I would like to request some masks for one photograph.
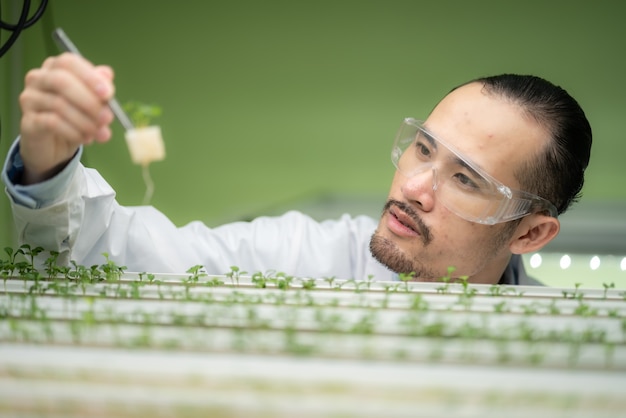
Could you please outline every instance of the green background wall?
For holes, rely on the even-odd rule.
[[[51,0],[43,20],[24,32],[17,45],[0,62],[1,79],[2,157],[17,132],[17,98],[27,69],[39,65],[48,54],[57,53],[48,36],[53,26],[61,26],[91,61],[110,64],[116,71],[117,96],[120,101],[137,100],[161,104],[165,112],[160,120],[167,146],[168,159],[150,166],[157,187],[152,202],[180,225],[199,218],[210,225],[289,207],[299,201],[327,194],[384,198],[393,170],[388,158],[388,149],[401,119],[406,116],[423,117],[451,87],[475,77],[504,72],[535,73],[562,85],[581,102],[594,128],[595,142],[584,198],[594,200],[625,200],[623,165],[626,145],[623,122],[626,111],[626,1],[473,1],[262,1]],[[117,190],[120,203],[128,205],[141,204],[144,187],[139,167],[131,165],[120,127],[116,124],[112,143],[90,147],[85,154],[85,163],[100,170]],[[0,206],[5,243],[12,239],[7,199],[3,197]],[[5,22],[11,8],[20,7],[21,2],[0,0]]]

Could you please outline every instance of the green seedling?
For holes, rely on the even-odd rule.
[[[239,267],[235,266],[231,266],[231,268],[230,272],[226,273],[226,277],[230,278],[233,285],[235,285],[239,286],[239,280],[241,276],[247,274],[247,272],[243,271],[241,271]]]
[[[203,284],[208,287],[214,287],[223,286],[224,284],[224,282],[218,278],[216,277],[212,277]]]
[[[141,272],[143,273],[139,273],[139,281],[143,282],[144,280],[145,278],[149,284],[152,284],[154,281],[156,277],[154,274],[145,272]]]
[[[188,277],[188,281],[192,283],[197,283],[201,277],[204,277],[208,275],[203,271],[204,267],[201,265],[195,265],[188,269],[186,272],[191,274],[192,275]]]
[[[446,336],[447,327],[445,323],[441,319],[437,319],[437,320],[431,323],[426,324],[423,326],[421,331],[423,336],[434,338],[441,338]]]
[[[328,285],[330,289],[332,289],[337,290],[334,288],[334,284],[336,279],[333,275],[333,277],[324,277],[323,279]]]
[[[580,291],[579,293],[579,288],[581,285],[581,283],[575,283],[574,292],[562,291],[563,297],[566,299],[580,299],[584,296]]]
[[[287,290],[291,288],[291,284],[293,280],[293,276],[289,276],[282,272],[278,272],[275,277],[271,279],[275,284],[276,287],[282,290]]]
[[[560,315],[561,313],[560,309],[557,307],[556,300],[553,299],[549,305],[548,308],[549,313],[552,315]]]
[[[437,293],[445,294],[448,293],[449,289],[449,284],[452,278],[452,274],[456,269],[453,267],[448,267],[447,273],[446,276],[442,277],[440,281],[444,283],[444,285],[436,288]]]
[[[35,268],[35,258],[45,250],[41,247],[30,248],[32,247],[26,243],[19,248],[23,249],[23,254],[29,258],[30,266],[30,268],[34,270]]]
[[[502,289],[501,285],[497,284],[495,284],[489,287],[489,295],[494,297],[503,295],[502,294]]]
[[[315,288],[316,287],[316,283],[315,279],[301,279],[301,285],[303,289],[307,290],[311,290]]]
[[[352,327],[350,331],[355,334],[373,334],[375,330],[376,316],[373,311],[363,315]]]
[[[607,310],[607,316],[613,318],[617,318],[621,315],[619,315],[619,310],[615,308],[612,308]]]
[[[533,303],[527,304],[522,306],[522,310],[525,315],[534,315],[538,313],[538,308],[534,302]]]
[[[130,296],[132,299],[139,300],[141,299],[141,293],[140,288],[141,286],[142,288],[143,284],[142,282],[135,281],[130,283],[131,290],[130,291]]]
[[[615,288],[615,283],[613,282],[609,283],[611,284],[603,283],[604,290],[603,294],[603,298],[606,300],[609,289],[611,289]]]
[[[260,272],[255,272],[251,277],[251,281],[254,285],[254,287],[259,288],[266,288],[269,282],[270,283],[272,278],[268,277],[269,273],[267,276]]]
[[[592,316],[596,316],[598,312],[596,308],[591,308],[588,304],[584,303],[580,299],[579,304],[575,309],[573,314],[586,317]]]
[[[371,283],[370,283],[366,281],[355,281],[355,288],[354,290],[356,293],[360,293],[366,291],[370,289]]]
[[[409,288],[408,283],[411,281],[415,280],[416,273],[415,272],[412,272],[408,273],[399,273],[398,277],[400,281],[404,284],[404,288],[405,292],[409,292]]]
[[[156,105],[146,104],[135,101],[129,101],[123,105],[123,109],[129,116],[136,128],[148,127],[152,122],[152,120],[162,115],[162,108]]]
[[[8,259],[9,264],[8,267],[9,267],[13,266],[16,262],[18,255],[23,254],[24,254],[22,247],[15,251],[10,247],[6,247],[4,248],[5,254],[6,252],[9,257],[9,261]]]
[[[5,292],[6,290],[6,280],[10,277],[12,277],[16,274],[23,278],[27,277],[32,269],[32,265],[25,261],[19,261],[17,260],[19,256],[23,256],[25,254],[24,250],[31,247],[24,245],[15,251],[9,247],[5,247],[4,249],[9,258],[3,265],[3,277],[5,284]],[[26,283],[23,284],[26,286]]]
[[[126,268],[125,266],[118,266],[114,261],[110,259],[109,254],[105,252],[106,253],[101,254],[105,257],[105,263],[100,266],[100,268],[103,273],[106,280],[110,282],[116,282],[120,279],[124,272]]]
[[[411,302],[410,309],[413,311],[425,312],[429,310],[429,306],[428,302],[426,302],[421,294],[417,293],[416,293],[413,298]]]
[[[423,335],[423,317],[420,313],[414,312],[410,312],[409,314],[403,317],[399,320],[399,324],[401,328],[405,329],[407,335],[415,337]]]

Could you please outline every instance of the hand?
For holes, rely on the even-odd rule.
[[[41,68],[30,70],[25,77],[25,87],[20,96],[20,103],[22,111],[20,149],[20,154],[24,164],[24,173],[20,183],[31,184],[43,181],[57,174],[75,154],[80,146],[94,142],[107,142],[111,136],[110,125],[113,119],[113,114],[106,103],[114,95],[113,72],[111,68],[106,66],[95,66],[80,56],[68,53],[46,59]]]

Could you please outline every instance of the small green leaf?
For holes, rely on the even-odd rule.
[[[126,111],[136,127],[144,127],[149,126],[152,120],[157,117],[161,116],[162,110],[159,106],[147,104],[142,103],[134,101],[130,101],[123,105],[123,109]]]

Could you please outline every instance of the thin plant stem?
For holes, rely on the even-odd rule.
[[[144,164],[142,168],[143,179],[146,186],[146,190],[143,201],[143,205],[148,205],[151,199],[154,192],[154,183],[151,177],[149,169],[149,164]]]

